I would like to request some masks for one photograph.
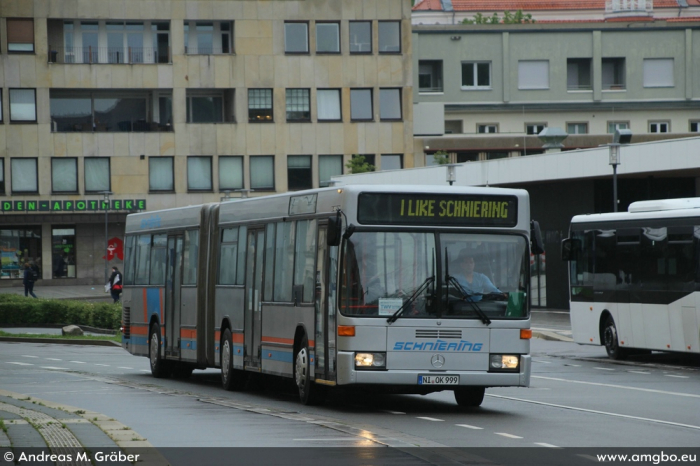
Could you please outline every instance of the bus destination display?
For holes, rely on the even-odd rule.
[[[419,225],[432,224],[450,226],[512,227],[517,224],[517,198],[513,196],[485,195],[409,194],[386,193],[360,193],[358,204],[358,220],[361,224],[406,225]]]

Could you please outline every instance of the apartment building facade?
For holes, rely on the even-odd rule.
[[[413,109],[410,0],[217,1],[213,0],[95,0],[87,3],[68,0],[2,0],[0,12],[0,248],[2,255],[0,286],[19,286],[24,261],[41,266],[43,284],[101,283],[108,267],[121,265],[125,215],[132,211],[161,209],[328,185],[330,177],[347,171],[345,165],[355,153],[363,155],[380,170],[413,166]]]

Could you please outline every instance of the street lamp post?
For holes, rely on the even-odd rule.
[[[446,180],[449,184],[451,187],[453,184],[456,180],[456,168],[457,164],[446,164]]]
[[[104,272],[105,276],[105,284],[109,279],[109,275],[108,273],[109,267],[108,263],[109,259],[109,251],[108,228],[108,214],[110,206],[110,198],[109,196],[113,194],[111,191],[103,191],[98,193],[104,195],[103,202],[103,206],[105,210],[105,268]]]

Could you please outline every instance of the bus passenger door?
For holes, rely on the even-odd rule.
[[[315,379],[335,381],[335,338],[336,334],[335,325],[335,285],[334,274],[336,257],[338,248],[334,246],[329,248],[327,242],[327,225],[319,225],[318,231],[315,294],[315,359],[316,363],[315,370]]]
[[[165,314],[164,318],[166,333],[166,343],[165,354],[172,357],[179,359],[180,353],[179,343],[180,337],[180,298],[181,276],[183,249],[183,237],[179,235],[177,236],[168,236],[167,251],[167,256],[165,296]]]
[[[246,277],[245,287],[246,293],[245,322],[245,356],[244,363],[246,367],[261,368],[261,313],[264,243],[264,229],[249,229],[247,240]]]

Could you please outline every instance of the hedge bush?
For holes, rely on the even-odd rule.
[[[120,304],[65,300],[47,299],[36,299],[13,294],[0,294],[0,324],[11,324],[15,325],[32,324],[84,325],[103,329],[118,330],[121,324],[122,309]]]

